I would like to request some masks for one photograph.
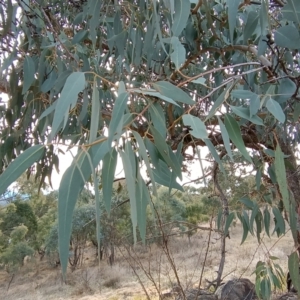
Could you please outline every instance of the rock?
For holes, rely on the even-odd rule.
[[[286,293],[282,295],[279,297],[275,299],[279,300],[298,300],[298,298],[297,294],[293,293]]]
[[[243,299],[244,300],[251,300],[258,299],[255,292],[255,286],[250,280],[245,278],[240,278],[242,279],[238,279],[230,280],[218,288],[215,294],[217,295],[219,300],[239,300]]]

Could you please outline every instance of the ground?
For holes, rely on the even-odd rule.
[[[128,299],[139,300],[146,299],[145,294],[139,281],[141,281],[149,294],[150,299],[159,299],[150,278],[156,283],[159,290],[166,291],[170,289],[172,284],[176,284],[174,273],[165,255],[160,247],[155,244],[149,247],[136,246],[136,250],[130,250],[131,259],[123,247],[117,250],[116,264],[111,267],[106,260],[100,262],[100,269],[95,255],[95,249],[90,247],[86,250],[84,264],[72,273],[69,269],[67,284],[62,284],[60,269],[51,267],[46,259],[39,261],[38,257],[29,262],[13,275],[1,270],[0,275],[0,299],[11,300],[22,299],[26,300],[49,299],[60,299],[69,300],[73,299],[90,300],[122,300]],[[249,236],[242,246],[240,245],[242,234],[241,225],[231,228],[230,239],[226,239],[227,245],[226,262],[223,276],[225,281],[235,277],[246,277],[255,282],[253,273],[257,261],[264,260],[269,255],[278,257],[278,262],[286,273],[288,255],[293,251],[293,244],[290,232],[278,240],[275,234],[271,239],[264,235],[261,245],[257,243],[256,237]],[[183,287],[193,287],[198,286],[207,246],[208,236],[208,231],[199,231],[191,237],[190,244],[187,237],[173,237],[168,245]],[[201,286],[206,287],[207,281],[215,279],[220,256],[220,240],[218,234],[214,233],[211,237],[210,246],[206,260]]]

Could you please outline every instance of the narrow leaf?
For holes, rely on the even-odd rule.
[[[24,79],[23,83],[22,94],[24,94],[27,92],[34,80],[35,70],[35,64],[31,56],[25,56],[23,67],[24,73]]]
[[[204,141],[209,150],[213,157],[219,165],[221,171],[226,175],[226,173],[220,158],[214,146],[210,140],[208,139],[204,139]]]
[[[184,47],[179,40],[178,37],[172,37],[171,39],[171,43],[173,51],[170,56],[171,58],[171,60],[175,65],[177,71],[185,61],[186,57],[186,51]]]
[[[252,163],[252,160],[247,150],[243,141],[239,126],[235,119],[231,116],[231,115],[227,114],[225,116],[225,126],[228,132],[229,136],[231,140],[235,145],[244,157],[251,163]]]
[[[135,184],[136,178],[134,178],[133,173],[134,175],[134,171],[130,163],[130,159],[127,152],[119,151],[119,153],[122,159],[124,170],[126,182],[130,200],[130,205],[131,209],[130,210],[131,214],[131,218],[133,229],[134,242],[136,243],[137,239],[136,233],[137,223],[137,212],[136,197]]]
[[[179,36],[184,28],[186,27],[186,25],[190,12],[190,5],[191,5],[189,0],[176,0],[175,3],[175,7],[174,9],[175,13],[174,20],[172,28],[173,36]]]
[[[0,175],[0,195],[4,193],[9,186],[20,177],[23,173],[43,156],[45,149],[44,145],[36,145],[27,149],[8,165],[7,169]]]
[[[300,295],[300,283],[299,264],[299,258],[297,252],[295,251],[289,256],[288,261],[288,267],[291,279],[294,286],[298,292],[299,297]]]
[[[227,216],[225,225],[224,230],[224,235],[226,236],[228,235],[228,231],[231,224],[235,216],[235,214],[236,213],[232,212]]]
[[[73,72],[67,79],[60,96],[56,101],[57,103],[55,109],[54,118],[53,118],[51,135],[50,136],[50,140],[52,140],[59,130],[63,121],[63,129],[67,122],[68,118],[68,114],[70,107],[73,107],[77,103],[78,95],[85,87],[85,76],[83,72]]]
[[[189,126],[190,126],[192,130],[191,134],[195,137],[200,139],[204,139],[208,138],[208,136],[205,124],[197,117],[190,115],[185,115],[182,117],[184,125]]]
[[[289,195],[287,181],[286,176],[286,172],[284,160],[284,157],[279,144],[278,143],[276,148],[275,155],[275,163],[274,161],[275,168],[275,172],[277,180],[277,181],[284,205],[285,209],[289,212]]]
[[[154,90],[155,89],[163,95],[176,101],[187,104],[191,105],[195,104],[195,103],[189,95],[179,88],[172,84],[166,81],[159,81],[155,83],[153,83]]]
[[[230,36],[231,41],[233,44],[233,36],[234,30],[236,27],[237,17],[238,7],[241,2],[241,0],[227,0],[226,3],[228,7],[228,17]]]
[[[134,131],[132,132],[139,146],[139,154],[144,161],[147,169],[147,171],[152,182],[153,192],[154,196],[158,197],[157,196],[157,190],[156,188],[154,176],[151,168],[145,145],[143,140],[139,134],[139,133],[138,133]]]
[[[106,154],[103,160],[102,175],[102,181],[103,197],[106,210],[110,215],[111,204],[112,192],[114,178],[117,162],[117,152],[114,148],[112,151]]]
[[[232,162],[233,160],[232,150],[231,149],[229,136],[226,128],[221,119],[217,116],[219,124],[221,130],[221,134],[223,139],[224,145],[228,155],[230,158]]]
[[[119,127],[123,125],[123,117],[125,109],[127,105],[128,98],[128,94],[127,92],[125,93],[121,93],[117,98],[115,102],[112,114],[111,120],[108,131],[108,141],[110,145],[111,143],[115,137],[116,132],[117,136],[121,134],[120,130],[122,130],[123,129]]]
[[[269,98],[266,104],[266,106],[268,110],[279,122],[284,123],[285,121],[285,115],[279,103],[271,98]]]
[[[97,79],[95,78],[94,80],[92,98],[92,109],[91,122],[90,129],[89,142],[90,144],[96,139],[97,135],[98,127],[99,123],[100,109],[99,92],[97,86]]]

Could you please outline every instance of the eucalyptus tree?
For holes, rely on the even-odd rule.
[[[215,161],[211,173],[223,204],[223,224],[229,215],[226,197],[219,184],[217,174],[224,171],[222,161],[240,156],[253,167],[256,177],[256,190],[270,207],[262,216],[255,201],[248,199],[242,202],[252,210],[250,223],[242,213],[241,218],[246,232],[253,230],[253,220],[259,225],[264,217],[265,228],[269,226],[269,209],[276,210],[281,199],[292,230],[295,247],[290,259],[291,273],[295,281],[296,272],[291,266],[298,260],[299,244],[300,188],[296,157],[299,141],[299,119],[300,109],[299,96],[300,2],[295,0],[261,0],[257,1],[227,0],[147,0],[143,1],[73,0],[66,1],[50,0],[2,0],[0,9],[1,31],[1,91],[8,95],[8,101],[1,102],[1,139],[0,166],[2,173],[0,182],[1,194],[23,171],[34,172],[41,181],[51,178],[53,168],[58,168],[60,144],[78,148],[78,152],[71,165],[64,174],[59,189],[59,239],[62,268],[66,271],[72,215],[78,196],[86,181],[92,178],[95,188],[95,196],[99,199],[99,177],[106,208],[109,212],[117,158],[121,157],[129,193],[134,237],[136,240],[136,227],[144,235],[146,206],[150,201],[149,186],[157,196],[155,184],[165,185],[172,189],[183,190],[177,179],[181,179],[187,161],[201,159],[199,147],[208,147]],[[140,172],[142,164],[147,170],[147,179]],[[96,210],[99,217],[99,202]],[[283,233],[283,226],[278,229]]]

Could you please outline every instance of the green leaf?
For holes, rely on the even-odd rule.
[[[191,97],[182,90],[181,89],[166,81],[159,81],[155,83],[153,83],[153,85],[154,89],[161,93],[163,95],[176,101],[187,104],[191,105],[195,104]]]
[[[243,244],[247,237],[249,232],[249,227],[248,229],[247,223],[244,218],[245,217],[241,216],[240,219],[242,223],[243,227],[243,234],[241,244]]]
[[[110,215],[111,206],[112,190],[113,186],[114,178],[117,162],[117,152],[113,147],[112,151],[106,154],[103,160],[102,175],[102,180],[103,198],[106,210]]]
[[[63,127],[64,129],[68,120],[69,114],[70,105],[72,109],[76,104],[78,99],[78,95],[85,87],[85,76],[83,72],[74,72],[68,77],[61,93],[60,97],[56,100],[57,104],[56,104],[54,116],[52,124],[52,128],[50,136],[51,141],[57,133],[61,126],[63,121]]]
[[[97,86],[97,79],[95,78],[94,80],[92,98],[92,112],[90,129],[89,142],[90,144],[96,139],[97,135],[98,128],[99,124],[100,113],[100,109],[99,92]]]
[[[277,29],[274,34],[274,39],[277,46],[286,48],[295,49],[299,49],[300,47],[300,37],[299,32],[294,26],[290,25],[286,25]]]
[[[286,20],[296,22],[299,26],[300,24],[300,2],[297,0],[287,0],[285,5],[281,10],[281,12]]]
[[[184,28],[186,27],[186,25],[190,12],[190,7],[191,5],[189,0],[175,0],[175,6],[174,10],[175,12],[174,19],[172,27],[172,30],[173,36],[179,36]]]
[[[40,160],[44,153],[45,149],[44,145],[35,145],[27,149],[8,165],[7,169],[0,175],[0,195],[4,193],[9,186],[15,181],[30,167],[37,161]]]
[[[178,37],[172,37],[171,39],[171,43],[173,51],[170,56],[171,58],[171,60],[175,65],[177,71],[185,61],[186,57],[186,51],[184,47],[179,40]]]
[[[24,71],[24,79],[23,83],[22,94],[25,94],[28,90],[32,84],[35,78],[34,76],[35,74],[35,64],[32,58],[32,57],[27,55],[24,59],[23,69]]]
[[[250,116],[250,112],[249,108],[245,107],[239,107],[229,105],[234,113],[242,118],[246,119],[257,125],[265,126],[264,125],[262,119],[260,118],[256,115]]]
[[[281,235],[285,234],[285,222],[283,218],[281,213],[277,207],[273,207],[272,209],[273,215],[274,213],[275,220],[276,226],[275,224],[274,233],[275,231],[278,232],[280,236]]]
[[[245,45],[247,43],[249,38],[251,38],[255,31],[256,31],[258,23],[259,18],[259,14],[255,11],[250,11],[248,15],[246,23],[244,29],[244,41]]]
[[[72,44],[74,45],[79,43],[84,39],[85,39],[88,34],[88,31],[86,30],[81,30],[77,32],[74,36],[72,40]]]
[[[96,29],[99,25],[100,23],[100,14],[101,4],[101,0],[90,0],[88,4],[89,12],[89,13],[92,17],[89,20],[89,26],[91,39],[94,46],[96,43],[96,38],[97,34]]]
[[[279,103],[271,98],[269,98],[269,100],[267,102],[266,107],[268,110],[279,122],[284,123],[285,121],[285,115]]]
[[[133,229],[134,243],[136,243],[137,239],[136,233],[137,223],[137,206],[136,201],[137,201],[136,197],[136,193],[135,186],[136,179],[134,176],[135,171],[130,163],[130,158],[128,153],[123,151],[119,151],[119,153],[122,159],[124,170],[126,182],[130,200],[130,208],[132,225]],[[129,148],[126,148],[125,146],[125,150]]]
[[[153,192],[154,196],[158,197],[157,196],[157,190],[156,188],[154,176],[151,168],[145,145],[143,140],[139,134],[139,133],[138,133],[134,131],[132,132],[139,146],[139,149],[138,149],[140,157],[144,160],[147,170],[147,171],[152,182]]]
[[[241,0],[226,0],[226,3],[228,7],[228,17],[230,36],[231,41],[233,44],[233,38],[234,30],[236,27],[237,17],[238,7],[241,2]]]
[[[193,83],[200,84],[206,86],[205,81],[206,83],[206,79],[202,77],[198,78],[192,81]]]
[[[252,211],[249,224],[249,228],[252,234],[253,234],[253,227],[254,221],[259,211],[259,205],[258,207],[257,203],[254,202],[253,205],[254,203],[254,207]]]
[[[205,124],[197,117],[190,115],[183,115],[182,119],[185,126],[190,126],[192,130],[191,134],[195,137],[200,139],[204,139],[208,138],[208,136]]]
[[[227,100],[229,96],[229,92],[230,86],[228,86],[219,96],[214,103],[208,115],[205,120],[206,121],[210,118],[215,115],[215,113],[220,106],[221,106],[223,102]]]
[[[263,218],[262,214],[260,210],[258,210],[258,212],[256,216],[255,215],[256,230],[256,234],[258,242],[259,243],[261,242],[260,233],[261,235],[262,229],[262,222]]]
[[[166,137],[167,133],[165,114],[165,113],[162,107],[159,103],[155,102],[149,108],[149,110],[152,122],[155,128],[159,128],[163,137]]]
[[[181,191],[185,191],[184,190],[182,187],[176,180],[172,174],[168,167],[163,161],[159,161],[159,168],[157,169],[153,169],[153,173],[155,181],[159,184],[163,185],[170,188],[171,189],[173,188]]]
[[[239,126],[235,119],[231,116],[232,115],[227,114],[225,116],[225,126],[228,132],[230,138],[237,148],[246,159],[251,163],[252,163],[252,160],[247,150],[243,141]]]
[[[239,200],[241,203],[242,203],[248,208],[252,210],[253,210],[254,206],[255,206],[253,201],[250,199],[246,197],[244,197]]]
[[[164,138],[163,138],[158,130],[152,126],[150,126],[154,138],[155,144],[164,161],[168,164],[179,178],[181,178],[181,165],[179,164],[177,159],[175,155],[170,147],[166,142]]]
[[[174,105],[179,106],[174,100],[170,98],[165,96],[153,89],[132,89],[131,91],[139,93],[150,96],[159,98]]]
[[[145,183],[140,174],[138,174],[136,186],[136,195],[137,215],[137,222],[140,234],[141,237],[144,244],[145,244],[146,231],[147,211],[147,207],[148,205],[151,201],[148,189]]]
[[[287,182],[285,165],[284,160],[283,154],[279,145],[278,143],[276,148],[275,155],[275,162],[274,162],[276,178],[277,178],[277,182],[279,186],[280,194],[281,192],[283,202],[286,210],[289,211],[289,195]]]
[[[225,148],[229,157],[230,157],[231,161],[233,161],[233,157],[231,149],[229,136],[226,128],[221,119],[217,116],[219,124],[221,131],[221,133]]]
[[[157,0],[153,0],[153,4],[154,8],[153,10],[154,16],[154,20],[156,32],[158,36],[159,41],[161,45],[161,46],[166,54],[168,55],[168,53],[165,48],[163,41],[162,36],[160,25],[160,21],[159,16],[157,13]]]
[[[293,237],[294,241],[298,240],[297,239],[298,230],[297,229],[297,217],[295,209],[295,200],[293,199],[290,203],[289,220],[290,218],[289,223]]]
[[[267,207],[264,210],[264,224],[266,233],[268,236],[269,238],[270,236],[270,213]]]
[[[298,292],[299,297],[300,295],[300,283],[299,264],[299,258],[297,252],[298,251],[294,251],[289,257],[288,260],[288,267],[291,279],[294,286]]]
[[[210,140],[208,139],[204,139],[204,141],[209,150],[213,157],[219,165],[221,171],[226,175],[226,173],[220,158],[214,146]]]
[[[231,224],[235,216],[235,214],[236,213],[232,212],[227,216],[224,229],[224,235],[226,236],[228,235],[228,231]]]
[[[124,113],[125,109],[127,106],[128,97],[128,93],[126,92],[127,93],[122,93],[118,96],[116,100],[113,108],[111,120],[109,125],[108,134],[108,139],[109,145],[116,137],[117,139],[121,135],[123,122]],[[117,134],[116,136],[114,135]]]
[[[72,222],[73,212],[80,192],[84,186],[86,180],[88,179],[92,172],[89,160],[87,156],[89,154],[85,151],[81,150],[74,159],[71,165],[65,172],[61,180],[58,193],[58,232],[59,252],[60,260],[62,268],[64,278],[66,274],[69,256],[69,249],[70,239],[72,228]]]

